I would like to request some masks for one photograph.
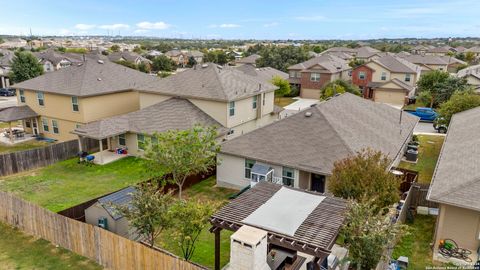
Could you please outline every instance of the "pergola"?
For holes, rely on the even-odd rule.
[[[9,129],[10,139],[13,144],[14,139],[13,137],[12,122],[29,119],[33,119],[36,123],[37,129],[38,127],[38,114],[33,111],[30,107],[26,106],[11,106],[13,107],[9,107],[1,109],[0,110],[0,122],[5,122],[9,124]]]
[[[318,269],[320,265],[330,253],[344,220],[344,216],[346,209],[346,202],[342,199],[326,196],[319,193],[300,190],[264,181],[261,181],[252,188],[233,200],[219,211],[213,215],[210,220],[212,227],[209,232],[215,233],[215,270],[220,270],[220,233],[222,229],[236,231],[244,225],[252,226],[267,231],[268,235],[268,243],[284,248],[308,254],[314,257],[314,262]],[[269,224],[268,225],[269,217],[264,218],[265,224],[260,223],[252,224],[250,221],[253,213],[268,203],[282,189],[288,189],[303,193],[307,197],[312,195],[319,196],[323,196],[321,202],[317,205],[309,210],[306,218],[299,217],[298,214],[291,212],[292,208],[278,205],[279,208],[284,208],[287,210],[281,210],[275,209],[271,215],[277,215],[274,219],[280,220],[289,218],[298,220],[289,220],[300,224],[295,230],[293,234],[281,233]],[[295,207],[302,210],[303,205],[298,203]],[[267,208],[266,216],[270,214]]]

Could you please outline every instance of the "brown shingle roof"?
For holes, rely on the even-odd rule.
[[[438,160],[427,198],[428,199],[436,202],[449,204],[478,211],[480,211],[480,200],[477,198],[480,193],[480,170],[478,166],[480,162],[480,138],[478,135],[480,131],[480,121],[477,120],[480,116],[480,107],[456,114],[453,117]]]
[[[312,58],[304,62],[288,67],[289,70],[307,70],[317,65],[321,66],[327,70],[331,73],[337,73],[346,70],[351,69],[347,61],[336,56],[332,54],[323,54],[317,57]]]
[[[134,89],[143,83],[155,81],[159,79],[150,75],[107,61],[96,61],[89,59],[84,62],[67,67],[54,72],[47,73],[38,77],[13,85],[14,88],[48,92],[74,96],[91,96],[123,91]]]
[[[242,65],[235,68],[245,73],[252,76],[255,76],[264,81],[270,83],[273,77],[277,76],[282,78],[284,79],[288,79],[289,75],[286,73],[271,67],[268,67],[258,68],[254,66],[250,65]]]
[[[0,109],[0,122],[10,122],[31,118],[38,116],[31,108],[25,105],[26,106],[16,106]]]
[[[381,151],[393,159],[397,156],[418,122],[418,118],[409,114],[403,114],[401,126],[399,122],[401,111],[384,104],[380,104],[346,93],[319,104],[302,112],[268,125],[226,142],[222,146],[221,153],[248,158],[268,163],[282,165],[320,174],[330,174],[335,162],[368,147]],[[305,116],[307,112],[312,114],[309,117]]]
[[[386,55],[384,56],[379,58],[372,61],[384,67],[390,71],[392,72],[403,73],[418,73],[420,69],[421,68],[416,65],[408,62],[401,58],[392,56],[393,55]]]
[[[261,56],[257,54],[252,54],[252,55],[242,58],[238,60],[237,59],[237,63],[248,64],[255,64],[257,59],[261,58]]]
[[[200,124],[206,126],[217,126],[219,134],[223,134],[228,130],[189,101],[185,99],[176,98],[172,98],[165,101],[158,103],[137,111],[92,122],[75,129],[73,133],[96,139],[102,139],[107,137],[114,136],[128,132],[137,133],[152,134],[156,132],[164,132],[170,130],[185,130],[191,128],[196,124]]]

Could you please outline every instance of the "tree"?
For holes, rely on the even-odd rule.
[[[217,56],[216,54],[216,62],[214,62],[220,65],[224,65],[227,64],[229,60],[228,61],[228,57],[224,51],[220,51],[220,50],[216,52]]]
[[[469,62],[467,63],[472,63],[474,61],[476,57],[475,58],[475,53],[468,51],[470,52],[466,52],[465,55],[465,61]]]
[[[171,59],[164,55],[160,55],[160,56],[155,57],[152,62],[152,67],[154,71],[167,71],[169,72],[174,70],[175,69],[175,65]]]
[[[348,205],[348,210],[343,227],[340,232],[349,251],[349,256],[352,262],[353,268],[365,270],[374,269],[382,257],[383,250],[387,247],[391,247],[396,241],[405,231],[405,227],[393,222],[380,211],[375,211],[375,203],[373,199],[360,203],[351,200]]]
[[[35,56],[29,52],[25,51],[20,52],[15,52],[14,58],[11,67],[10,77],[13,82],[18,83],[30,79],[34,78],[43,74],[43,67]]]
[[[328,183],[328,188],[335,196],[347,199],[353,199],[359,201],[375,194],[377,198],[375,202],[377,210],[391,205],[399,200],[398,188],[399,184],[398,180],[393,174],[388,171],[391,161],[386,155],[379,151],[375,151],[370,149],[366,149],[358,152],[357,154],[335,162],[333,171]]]
[[[472,91],[466,91],[464,92],[458,92],[454,93],[450,99],[446,102],[440,105],[439,112],[442,118],[443,118],[441,122],[448,125],[450,123],[451,119],[454,114],[474,108],[480,106],[480,96],[476,94]]]
[[[185,260],[189,261],[192,257],[195,251],[196,242],[200,234],[209,224],[209,218],[218,207],[210,202],[202,202],[179,200],[172,208],[171,213],[174,218],[175,222],[172,228],[173,232],[172,234],[178,245],[182,251],[182,254]]]
[[[120,50],[120,46],[116,44],[115,44],[111,46],[110,49],[112,52],[119,52]]]
[[[351,69],[355,69],[355,68],[360,66],[366,63],[365,62],[364,60],[353,58],[355,59],[353,59],[349,62],[349,66],[353,68]]]
[[[188,176],[209,171],[216,163],[215,157],[219,150],[219,146],[216,140],[216,127],[212,126],[207,128],[197,125],[189,130],[172,130],[160,133],[157,133],[152,136],[152,140],[147,142],[147,146],[145,152],[145,156],[148,161],[147,166],[149,171],[154,173],[164,171],[172,175],[166,180],[177,185],[179,193],[179,198],[182,198],[182,188]]]
[[[135,187],[136,191],[131,194],[131,202],[127,205],[119,205],[112,204],[112,207],[127,219],[130,227],[142,236],[146,237],[151,247],[153,247],[156,238],[161,234],[164,229],[168,228],[172,225],[173,221],[170,210],[174,202],[171,192],[167,193],[164,192],[163,188],[158,189],[157,186],[150,183],[143,183]]]
[[[138,70],[145,73],[150,73],[151,71],[151,67],[148,63],[142,62],[140,62],[137,66]]]
[[[262,57],[257,60],[256,65],[259,67],[271,67],[286,72],[288,72],[287,68],[295,64],[308,60],[310,57],[308,53],[304,48],[291,46],[284,47],[270,46],[264,46],[258,54]]]
[[[290,94],[291,90],[289,81],[279,76],[274,76],[271,81],[273,85],[278,86],[276,87],[280,88],[275,91],[275,96],[280,97]]]
[[[417,83],[419,93],[428,92],[430,95],[430,101],[425,104],[430,104],[430,107],[435,107],[444,102],[448,100],[455,91],[465,91],[470,89],[466,79],[452,76],[448,73],[443,71],[438,70],[434,70],[421,76]],[[426,95],[424,93],[424,98]]]
[[[140,47],[142,46],[135,46],[133,50],[133,52],[140,54],[144,53],[143,52],[142,48]]]
[[[187,63],[187,67],[192,67],[196,65],[197,63],[197,62],[193,56],[190,56]]]
[[[321,90],[321,95],[320,99],[324,100],[337,94],[341,94],[347,92],[359,96],[361,95],[360,89],[356,86],[346,81],[339,79],[336,80],[331,82],[330,82],[324,86]]]
[[[120,61],[116,61],[115,63],[128,67],[132,69],[138,70],[138,66],[134,63],[130,61],[122,60],[118,60]]]

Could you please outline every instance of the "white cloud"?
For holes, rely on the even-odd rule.
[[[301,16],[295,17],[296,20],[305,21],[325,21],[327,17],[319,15],[314,15],[316,16]]]
[[[73,27],[76,29],[81,30],[87,30],[95,28],[97,26],[90,24],[77,24]]]
[[[128,29],[130,26],[126,24],[117,23],[119,24],[114,24],[100,25],[99,28],[102,29],[114,30],[123,29]]]
[[[267,23],[262,26],[266,27],[274,27],[280,25],[276,22],[271,22],[273,23]]]
[[[172,26],[164,22],[148,22],[144,21],[146,22],[141,22],[136,24],[137,27],[141,29],[148,29],[163,30],[167,29],[171,27]]]
[[[229,23],[225,23],[223,24],[218,25],[216,24],[209,25],[210,28],[236,28],[241,27],[241,25]]]

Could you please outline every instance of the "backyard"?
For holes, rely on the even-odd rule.
[[[30,141],[19,143],[13,145],[9,145],[2,143],[0,143],[0,154],[8,153],[13,152],[27,150],[35,148],[43,147],[50,144],[44,141],[30,140]]]
[[[0,178],[0,190],[11,192],[27,200],[35,203],[43,207],[55,212],[74,206],[78,204],[142,181],[148,178],[144,173],[143,160],[133,157],[127,157],[115,162],[101,166],[97,165],[91,166],[87,166],[83,164],[78,164],[76,158],[64,161],[39,169],[2,178]]]
[[[399,167],[420,172],[418,181],[421,183],[430,183],[433,175],[434,171],[443,143],[445,136],[423,135],[418,135],[418,139],[420,144],[419,151],[418,162],[415,164],[403,161],[400,163]]]
[[[234,190],[214,187],[216,180],[214,176],[213,176],[205,180],[192,186],[185,190],[185,195],[189,200],[212,201],[223,203],[228,203],[228,197],[237,192]],[[209,230],[210,226],[206,226],[208,227],[200,234],[192,260],[194,262],[210,268],[214,268],[214,234],[210,233]],[[181,257],[181,250],[168,231],[165,231],[163,235],[157,240],[157,245]],[[232,232],[223,229],[221,232],[221,268],[228,263],[230,254],[230,237]]]
[[[102,269],[102,267],[84,257],[75,254],[65,249],[56,247],[46,240],[40,239],[36,239],[4,224],[0,223],[0,269],[35,269],[39,270],[44,269]]]
[[[274,98],[275,102],[275,106],[276,105],[280,107],[284,107],[296,101],[296,100],[291,97],[276,97]]]

